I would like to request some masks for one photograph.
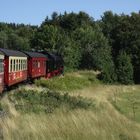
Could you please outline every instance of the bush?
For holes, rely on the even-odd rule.
[[[52,113],[57,108],[63,107],[67,109],[67,110],[72,109],[80,108],[83,109],[87,109],[93,106],[93,104],[92,100],[86,99],[79,96],[77,97],[73,97],[68,95],[68,93],[62,94],[58,93],[60,92],[48,91],[45,90],[40,92],[39,91],[31,90],[19,89],[13,94],[9,95],[10,101],[11,101],[15,104],[15,108],[20,111],[28,113],[31,112],[37,113],[41,112]]]
[[[117,72],[118,82],[122,84],[132,84],[134,82],[133,79],[133,68],[130,57],[129,58],[129,54],[128,56],[125,52],[120,52],[120,53],[117,59]]]

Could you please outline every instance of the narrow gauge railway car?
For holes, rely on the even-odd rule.
[[[53,76],[57,76],[59,71],[59,66],[58,68],[59,61],[59,57],[55,54],[51,53],[50,55],[51,55],[54,61],[54,65]]]
[[[33,52],[26,52],[28,51],[24,52],[28,57],[28,79],[33,80],[31,79],[42,77],[44,76],[45,78],[46,72],[46,62],[47,60],[46,56],[41,53]]]
[[[55,54],[55,72],[54,70],[55,75],[58,75],[63,74],[64,66],[63,68],[64,62],[61,55]]]
[[[47,64],[46,73],[46,78],[51,78],[52,77],[63,73],[63,60],[61,56],[59,55],[55,55],[57,54],[50,53],[46,51],[42,51],[42,53],[47,57],[46,66]]]
[[[46,76],[44,77],[49,78],[50,78],[54,76],[54,63],[55,63],[54,59],[50,53],[46,51],[42,51],[41,53],[43,53],[46,57],[47,58],[46,65]]]
[[[26,80],[27,78],[27,56],[23,53],[19,51],[10,50],[8,49],[4,49],[0,48],[0,53],[1,51],[4,55],[4,82],[5,87],[9,87],[13,85],[21,82]],[[2,62],[3,59],[1,59],[1,61]],[[1,67],[2,67],[2,63],[1,63]]]
[[[54,61],[54,67],[53,72],[53,76],[55,76],[59,75],[63,73],[63,60],[61,56],[57,54],[53,53],[50,53],[50,54],[52,57]]]
[[[4,55],[1,51],[0,54],[0,92],[1,94],[4,88]]]

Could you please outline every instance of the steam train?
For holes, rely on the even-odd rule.
[[[54,53],[50,53],[46,51],[38,52],[32,52],[24,51],[24,52],[13,50],[6,49],[0,48],[0,93],[1,93],[6,89],[18,84],[22,82],[28,81],[32,81],[35,79],[42,77],[49,78],[62,74],[64,69],[64,65],[63,58],[59,55]]]

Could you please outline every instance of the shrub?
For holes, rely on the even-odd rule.
[[[93,101],[91,100],[80,97],[81,96],[75,97],[69,96],[68,93],[62,94],[61,94],[58,92],[50,91],[46,91],[46,90],[39,92],[40,91],[31,90],[19,89],[13,94],[9,95],[10,101],[11,101],[15,104],[15,108],[20,111],[28,113],[29,112],[34,112],[36,113],[41,112],[52,113],[56,108],[65,107],[67,110],[72,109],[80,108],[83,109],[87,109],[93,106]]]
[[[129,54],[128,56],[125,52],[120,52],[120,53],[117,59],[117,72],[118,82],[124,84],[132,84],[133,82],[133,68],[130,57],[129,58]]]

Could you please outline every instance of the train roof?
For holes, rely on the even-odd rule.
[[[24,53],[30,57],[34,58],[37,57],[37,58],[41,57],[46,58],[46,56],[44,54],[36,52],[31,52],[25,51]]]
[[[22,57],[26,57],[28,56],[23,53],[22,52],[13,50],[0,48],[0,53],[1,51],[4,55],[9,56],[15,56]]]
[[[45,57],[51,58],[55,59],[53,60],[59,59],[57,58],[61,56],[54,54],[56,53],[51,53],[47,51],[42,51],[44,52],[40,52],[43,53],[45,55],[47,56]]]

